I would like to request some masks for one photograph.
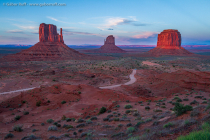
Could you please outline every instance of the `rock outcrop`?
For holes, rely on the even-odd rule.
[[[148,52],[153,56],[170,55],[190,55],[194,54],[188,51],[182,47],[181,46],[181,35],[179,31],[178,30],[168,29],[169,30],[165,30],[159,34],[158,35],[157,47],[156,47]]]
[[[123,53],[127,52],[123,50],[115,45],[115,39],[113,35],[109,35],[106,39],[105,41],[104,39],[104,45],[99,48],[101,53]]]
[[[79,53],[79,52],[75,50],[70,48],[65,44],[64,44],[62,32],[62,27],[60,30],[60,36],[57,32],[57,28],[55,25],[42,23],[39,28],[39,42],[37,43],[33,46],[27,49],[20,52],[20,53],[9,55],[2,58],[5,60],[10,61],[36,61],[55,60],[74,59],[83,59],[88,57],[87,55]]]
[[[62,33],[62,28],[60,28],[60,36],[57,32],[57,27],[55,25],[42,23],[41,25],[40,23],[39,32],[39,41],[42,42],[59,42],[64,43]]]

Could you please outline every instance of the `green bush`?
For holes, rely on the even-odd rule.
[[[133,107],[129,104],[128,104],[124,106],[125,109],[129,109]]]
[[[48,129],[48,131],[57,131],[58,130],[56,126],[49,126]]]
[[[180,136],[176,139],[179,140],[209,140],[210,138],[210,133],[208,131],[205,130],[201,131],[193,132],[189,133],[189,135],[184,136]]]
[[[51,123],[55,121],[53,119],[49,119],[48,118],[47,123]]]
[[[25,114],[23,115],[28,115],[30,113],[27,111],[23,113]]]
[[[65,104],[66,102],[67,101],[62,101],[61,104]]]
[[[104,107],[102,107],[99,112],[99,114],[102,114],[106,112],[106,108]]]
[[[20,119],[22,117],[20,116],[15,116],[15,119],[16,121]]]
[[[15,136],[11,133],[8,133],[5,137],[5,139],[12,138]]]
[[[13,127],[13,131],[15,131],[19,132],[23,131],[22,127],[24,126],[16,125]]]
[[[170,122],[166,124],[162,127],[166,128],[169,128],[174,126],[174,124]]]
[[[177,116],[179,116],[183,114],[188,111],[192,111],[193,109],[193,107],[189,105],[184,106],[184,105],[177,102],[176,104],[175,102],[175,106],[173,110],[174,110]]]
[[[148,106],[146,106],[145,109],[148,110],[151,108]]]
[[[38,107],[41,105],[41,101],[37,101],[36,104],[37,108]]]
[[[130,133],[135,132],[135,128],[134,127],[130,127],[128,128],[127,129],[127,133]]]

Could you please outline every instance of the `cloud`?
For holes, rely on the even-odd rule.
[[[109,28],[107,29],[109,30],[113,30],[115,29]]]
[[[143,33],[132,36],[134,38],[138,39],[143,38],[147,38],[157,36],[157,34],[160,32],[143,32]]]
[[[21,30],[7,30],[9,31],[5,31],[8,33],[25,33]]]
[[[38,26],[28,26],[16,24],[12,24],[22,29],[27,29],[25,30],[29,29],[34,30],[38,29]]]
[[[63,29],[63,34],[68,35],[84,35],[95,36],[99,36],[104,37],[104,36],[97,34],[86,32],[85,32],[71,31],[67,29]]]
[[[48,18],[55,21],[64,23],[68,23],[67,22],[61,21],[55,18],[48,16],[46,17]]]
[[[102,30],[109,28],[113,28],[115,26],[121,25],[125,25],[140,26],[146,26],[150,24],[142,23],[138,22],[138,21],[135,16],[129,16],[128,18],[114,17],[105,17],[105,24],[101,25],[96,28],[98,28]]]

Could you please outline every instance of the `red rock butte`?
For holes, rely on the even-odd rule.
[[[182,47],[181,46],[181,35],[179,31],[178,30],[168,29],[169,30],[165,30],[159,34],[158,35],[157,47],[149,51],[150,54],[155,56],[168,55],[190,55],[194,54],[188,51]]]
[[[123,53],[127,52],[123,50],[115,45],[115,39],[113,35],[109,35],[106,39],[105,41],[104,39],[104,45],[100,47],[100,51],[104,53]]]
[[[83,58],[87,55],[83,54],[82,54],[75,50],[70,48],[65,44],[64,43],[62,32],[62,28],[60,28],[60,36],[57,32],[57,28],[55,25],[49,24],[41,23],[39,29],[39,42],[37,43],[33,46],[16,54],[9,55],[2,58],[8,61],[36,61],[51,60],[55,60],[74,59],[85,59]]]

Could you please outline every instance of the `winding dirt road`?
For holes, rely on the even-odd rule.
[[[134,83],[135,81],[136,83],[136,78],[134,76],[136,73],[136,69],[133,69],[133,71],[130,75],[130,81],[124,84],[113,85],[111,86],[100,87],[98,88],[105,89],[110,89],[121,86],[122,85],[129,85]]]
[[[134,83],[135,81],[136,83],[136,78],[134,76],[136,73],[136,69],[133,69],[133,71],[130,75],[130,81],[128,81],[128,82],[124,84],[114,85],[110,86],[100,87],[98,88],[105,89],[110,89],[121,86],[122,85],[129,85]],[[39,88],[37,87],[32,87],[33,88],[18,89],[20,90],[11,91],[0,93],[0,96],[2,94],[6,94],[19,92],[31,90],[35,88]]]

